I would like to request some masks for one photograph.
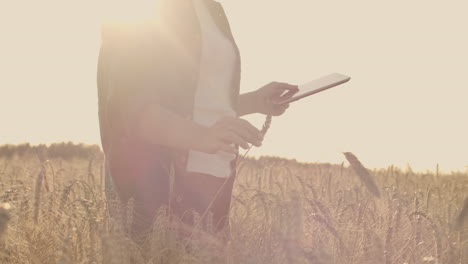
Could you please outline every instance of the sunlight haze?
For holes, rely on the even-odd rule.
[[[268,0],[222,0],[242,57],[242,92],[252,91],[272,81],[300,84],[337,71],[353,78],[347,84],[292,104],[285,116],[275,118],[262,147],[251,151],[251,156],[270,155],[294,158],[300,161],[341,163],[345,160],[341,152],[349,151],[354,153],[369,167],[386,167],[392,164],[405,168],[407,163],[415,170],[435,169],[438,162],[442,170],[466,171],[468,163],[468,56],[467,15],[468,5],[466,1],[403,0],[385,1],[358,0],[354,1]],[[96,66],[100,43],[100,23],[107,17],[115,15],[131,17],[149,15],[151,0],[141,0],[144,5],[136,7],[133,1],[118,1],[118,8],[110,10],[112,1],[17,0],[0,2],[0,144],[27,142],[36,144],[70,140],[78,142],[100,143],[97,113]],[[265,117],[259,115],[246,117],[260,128]]]

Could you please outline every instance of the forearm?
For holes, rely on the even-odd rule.
[[[157,104],[153,104],[147,107],[146,107],[138,123],[137,133],[139,134],[140,138],[147,142],[154,144],[158,144],[180,149],[197,149],[197,139],[205,132],[206,128],[190,120],[185,119]]]
[[[239,96],[236,110],[238,117],[242,116],[257,113],[257,105],[258,99],[257,101],[255,92],[249,92],[251,93],[246,93]]]

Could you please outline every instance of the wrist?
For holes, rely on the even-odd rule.
[[[257,90],[252,92],[246,93],[241,95],[239,99],[238,108],[238,115],[241,116],[256,113],[260,112],[259,111],[259,98]]]

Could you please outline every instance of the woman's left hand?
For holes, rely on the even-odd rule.
[[[299,90],[297,85],[291,85],[286,83],[272,82],[262,87],[253,93],[255,97],[255,104],[256,112],[261,113],[266,115],[279,116],[285,113],[286,110],[289,106],[289,104],[274,104],[277,102],[293,97]]]

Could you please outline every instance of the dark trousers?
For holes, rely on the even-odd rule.
[[[214,232],[228,231],[229,223],[229,212],[235,175],[228,178],[220,178],[205,174],[197,173],[187,173],[183,179],[180,187],[175,189],[174,201],[171,204],[175,216],[184,224],[190,228],[194,223],[195,217],[201,217],[200,221],[211,221]]]
[[[168,175],[151,175],[136,185],[136,190],[134,195],[133,212],[133,218],[130,233],[132,238],[138,242],[144,242],[150,234],[155,220],[159,212],[171,217],[171,222],[178,226],[179,231],[189,235],[197,217],[203,217],[202,221],[207,220],[211,220],[212,226],[217,233],[221,233],[226,240],[229,236],[229,212],[233,187],[235,176],[235,172],[228,178],[220,178],[210,175],[190,172],[175,176],[172,193],[169,192],[169,185],[170,180]],[[105,182],[112,184],[109,177]]]

